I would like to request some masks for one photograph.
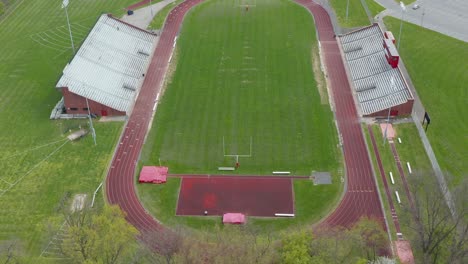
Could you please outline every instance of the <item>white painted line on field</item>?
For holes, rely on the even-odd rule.
[[[392,172],[388,173],[390,174],[390,176],[392,184],[395,184]]]
[[[409,173],[412,174],[412,170],[409,162],[407,162],[407,165]]]
[[[13,185],[13,184],[4,180],[0,178],[0,180],[10,185],[10,186]]]
[[[395,191],[396,197],[399,204],[401,204],[401,201],[399,196],[398,191]]]
[[[170,63],[172,59],[173,54],[172,53],[168,60],[168,63]]]
[[[155,100],[157,103],[159,100],[160,92],[158,92]]]

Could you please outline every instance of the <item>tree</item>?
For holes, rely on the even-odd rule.
[[[158,230],[151,230],[143,233],[140,237],[142,249],[136,257],[142,257],[148,259],[152,263],[164,263],[169,264],[175,262],[175,258],[177,254],[181,249],[183,245],[185,235],[182,227],[177,227],[173,229],[162,228]]]
[[[468,187],[466,177],[464,181],[452,190],[451,195],[456,214],[452,214],[446,203],[445,196],[449,190],[441,190],[436,180],[436,176],[432,172],[426,173],[418,171],[414,173],[410,179],[413,197],[415,204],[414,208],[408,207],[407,209],[412,217],[406,221],[409,227],[415,231],[416,235],[414,240],[416,248],[422,252],[424,263],[468,263],[468,227],[467,222],[468,198],[466,191]]]
[[[353,250],[354,246],[354,242],[348,230],[342,227],[327,227],[325,228],[319,228],[313,231],[314,237],[311,243],[310,253],[311,253],[313,261],[317,263],[334,263],[339,264],[343,263],[350,262],[355,258]]]
[[[374,261],[378,258],[379,252],[386,251],[389,242],[385,232],[381,225],[378,221],[364,217],[363,217],[354,225],[350,232],[351,232],[353,239],[356,243],[355,243],[362,253],[361,257],[365,255],[368,261]]]
[[[309,252],[310,247],[312,240],[312,233],[305,231],[296,231],[288,233],[282,240],[281,243],[281,262],[286,264],[291,263],[291,264],[295,263],[299,264],[304,263],[312,263],[312,258]]]
[[[118,206],[106,206],[100,214],[88,208],[69,214],[66,218],[67,223],[66,234],[61,246],[62,253],[76,263],[105,263],[109,264],[116,263],[121,259],[125,258],[127,253],[132,249],[135,242],[135,237],[138,233],[137,230],[126,221],[123,213]]]
[[[225,226],[223,227],[218,227],[215,231],[210,233],[206,232],[194,232],[185,236],[183,244],[179,251],[174,258],[174,263],[266,263],[271,263],[276,261],[276,255],[272,244],[272,240],[269,232],[261,234],[247,226]]]
[[[18,250],[18,242],[17,240],[13,240],[11,241],[7,241],[1,244],[0,245],[0,263],[9,264],[20,263],[20,261],[18,258],[19,253]]]

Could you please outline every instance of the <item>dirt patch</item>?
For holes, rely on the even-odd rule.
[[[323,106],[324,105],[329,104],[328,99],[326,83],[323,73],[321,69],[321,63],[320,59],[319,52],[317,45],[313,45],[311,53],[312,59],[312,63],[313,71],[317,85],[318,93],[319,91],[320,101]]]
[[[159,100],[161,100],[161,97],[166,89],[168,85],[172,83],[173,76],[176,70],[177,65],[178,61],[178,54],[179,52],[177,47],[176,47],[173,52],[171,60],[169,64],[164,78],[164,82],[160,92],[160,96]]]

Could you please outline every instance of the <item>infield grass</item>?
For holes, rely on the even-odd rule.
[[[72,57],[65,15],[61,7],[61,1],[53,2],[44,0],[30,1],[17,0],[0,22],[0,125],[0,193],[7,190],[0,198],[0,244],[15,240],[23,258],[21,263],[35,263],[42,249],[50,239],[47,235],[48,226],[54,227],[63,221],[58,209],[61,201],[68,193],[72,196],[78,193],[87,193],[89,198],[104,176],[123,123],[95,123],[98,145],[94,146],[91,138],[87,137],[77,142],[66,144],[47,160],[45,158],[65,142],[63,132],[69,129],[78,129],[79,125],[86,126],[88,121],[49,121],[50,112],[62,95],[54,88],[65,65]],[[92,1],[70,2],[69,13],[75,40],[77,46],[84,38],[102,12],[122,13],[121,9],[133,1],[129,0],[103,1]],[[64,141],[33,150],[34,148],[58,140]],[[18,181],[16,185],[9,185]]]
[[[442,170],[454,176],[455,184],[468,175],[468,168],[466,161],[468,154],[468,124],[464,115],[468,108],[468,90],[466,85],[468,81],[468,43],[428,30],[412,24],[404,22],[400,48],[400,53],[421,100],[431,119],[431,123],[426,133],[440,165]],[[400,21],[386,16],[385,23],[390,31],[396,32],[399,28]]]
[[[168,165],[170,173],[197,174],[220,174],[217,168],[221,166],[234,166],[235,158],[223,156],[223,136],[225,153],[234,154],[250,154],[250,138],[252,138],[252,158],[240,157],[240,169],[228,174],[261,175],[271,175],[272,171],[290,171],[294,175],[310,175],[312,170],[333,172],[334,184],[327,186],[312,186],[311,182],[295,182],[297,218],[293,221],[253,220],[261,225],[277,229],[293,224],[314,221],[325,215],[334,204],[341,189],[338,172],[342,165],[332,113],[328,104],[322,104],[312,69],[312,47],[317,45],[312,17],[305,9],[289,1],[283,0],[270,1],[259,0],[248,11],[236,5],[237,1],[209,1],[194,8],[186,17],[177,42],[176,67],[173,77],[168,84],[144,148],[140,165]],[[199,223],[199,218],[183,217],[174,217],[179,185],[178,180],[170,179],[170,184],[161,187],[138,185],[139,194],[147,208],[158,218],[169,225],[186,224],[195,227],[204,227],[212,222]]]

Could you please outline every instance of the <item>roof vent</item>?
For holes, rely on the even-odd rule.
[[[149,54],[147,52],[140,50],[139,49],[137,53],[142,55],[149,56]]]
[[[123,86],[124,89],[132,90],[130,91],[135,91],[137,90],[133,87],[129,85],[125,84]]]

